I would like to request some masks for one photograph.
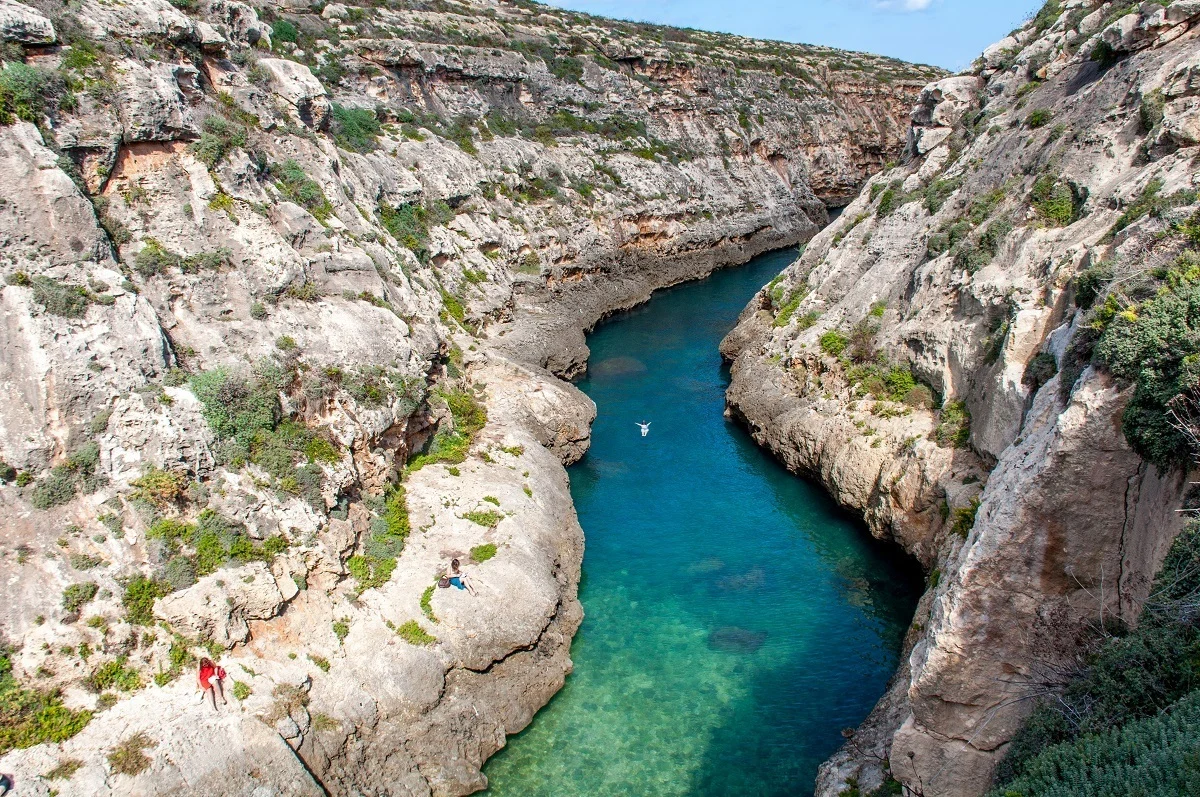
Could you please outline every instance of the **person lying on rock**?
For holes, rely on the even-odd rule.
[[[198,681],[202,694],[202,701],[205,694],[209,697],[214,711],[216,711],[216,695],[219,691],[222,704],[228,705],[223,692],[223,680],[226,676],[225,670],[217,665],[209,658],[202,658],[199,664]]]
[[[465,588],[473,597],[477,594],[474,586],[471,580],[461,568],[459,559],[455,558],[451,560],[450,567],[440,581],[442,586],[454,586],[461,590]]]

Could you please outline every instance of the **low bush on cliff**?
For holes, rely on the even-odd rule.
[[[357,583],[358,593],[381,586],[389,580],[396,567],[397,559],[403,549],[411,529],[404,487],[394,484],[383,496],[367,498],[364,502],[373,513],[370,523],[370,532],[363,544],[362,553],[354,556],[347,562],[347,570]]]
[[[1066,226],[1079,219],[1086,196],[1072,183],[1045,173],[1034,182],[1031,194],[1031,203],[1043,221],[1055,226]]]
[[[0,71],[0,124],[8,125],[18,120],[34,123],[40,123],[47,107],[47,99],[53,99],[66,93],[61,77],[48,70],[27,65],[23,63],[9,62]]]
[[[940,411],[938,424],[933,435],[938,445],[956,448],[964,448],[969,444],[970,436],[970,414],[963,401],[946,402]]]
[[[375,112],[369,109],[349,108],[333,103],[331,107],[331,131],[338,146],[354,152],[368,152],[376,149],[378,136],[382,128]]]
[[[33,290],[33,299],[45,312],[67,318],[81,318],[85,316],[88,306],[93,300],[93,296],[84,286],[61,281],[39,274],[29,279],[28,284]]]
[[[184,523],[171,518],[163,518],[154,522],[146,532],[146,540],[156,540],[162,547],[165,556],[171,557],[164,567],[158,583],[180,588],[186,586],[198,576],[206,575],[228,564],[239,565],[257,560],[270,561],[287,547],[287,540],[280,536],[269,537],[260,543],[250,537],[244,525],[229,519],[211,509],[204,509],[194,523]]]
[[[65,463],[56,466],[34,486],[30,494],[30,503],[37,509],[45,510],[67,503],[73,499],[77,492],[90,493],[95,491],[105,479],[96,472],[99,462],[99,446],[93,440],[83,445],[70,455]]]
[[[1085,659],[1083,668],[1062,693],[1046,697],[1013,740],[1008,754],[998,769],[993,797],[1031,797],[1042,794],[1069,795],[1121,794],[1184,795],[1200,775],[1200,617],[1196,611],[1200,594],[1200,523],[1191,522],[1178,537],[1159,572],[1136,631],[1103,637]]]
[[[1173,423],[1172,402],[1200,382],[1200,268],[1185,257],[1166,275],[1162,286],[1151,299],[1123,309],[1112,294],[1095,313],[1095,323],[1103,326],[1104,331],[1095,350],[1095,360],[1120,379],[1136,386],[1123,415],[1123,431],[1131,446],[1140,454],[1160,466],[1186,463],[1191,453],[1188,437]]]
[[[284,198],[303,207],[319,221],[324,221],[334,214],[333,207],[324,193],[320,184],[307,175],[302,166],[294,160],[289,159],[282,164],[272,165],[269,174],[274,178],[277,187]]]
[[[846,336],[839,332],[834,330],[830,330],[822,334],[818,341],[821,350],[826,354],[833,357],[839,357],[845,350],[849,342]]]
[[[249,461],[274,477],[274,486],[283,492],[299,496],[318,508],[324,507],[322,489],[325,477],[320,463],[335,462],[341,457],[337,445],[325,434],[283,417],[278,393],[290,384],[293,376],[275,363],[262,363],[248,376],[235,374],[220,368],[194,375],[190,381],[191,390],[204,405],[203,415],[220,441],[216,451],[223,464],[237,469]]]
[[[25,688],[19,685],[12,673],[12,649],[0,645],[0,756],[14,748],[25,748],[48,742],[62,742],[80,732],[88,724],[93,714],[89,711],[75,711],[65,707],[58,692]]]
[[[215,168],[226,159],[233,149],[247,146],[247,134],[246,127],[218,116],[210,116],[204,122],[200,138],[189,147],[199,160],[211,169]]]
[[[437,463],[459,464],[465,460],[474,436],[485,426],[487,419],[486,407],[467,390],[452,390],[440,394],[451,413],[452,424],[442,423],[425,451],[411,459],[407,469],[415,471],[428,464]]]

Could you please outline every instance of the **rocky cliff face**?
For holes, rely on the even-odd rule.
[[[4,240],[0,380],[11,399],[0,411],[0,694],[4,715],[0,772],[16,774],[17,793],[464,794],[486,785],[479,768],[563,683],[581,610],[576,594],[583,543],[562,468],[586,452],[594,406],[551,373],[577,373],[586,358],[582,330],[654,289],[810,236],[869,174],[901,152],[906,110],[936,71],[857,54],[598,20],[526,3],[250,4],[225,0],[55,3],[0,3],[0,237]],[[227,670],[228,709],[199,705],[191,673],[199,655],[216,657]],[[467,561],[480,596],[433,586],[451,556]]]
[[[1195,258],[1189,224],[1195,210],[1200,4],[1188,1],[1137,4],[1053,1],[1026,26],[987,50],[970,72],[928,85],[913,111],[908,150],[902,164],[877,176],[781,277],[758,295],[722,348],[734,364],[729,406],[790,468],[818,477],[842,503],[862,513],[875,535],[896,539],[928,567],[930,584],[909,635],[907,661],[870,719],[820,773],[818,793],[835,795],[854,779],[864,791],[893,776],[916,795],[977,795],[986,790],[1006,745],[1036,700],[1068,675],[1089,632],[1107,620],[1135,621],[1158,565],[1175,534],[1187,478],[1160,453],[1172,433],[1159,405],[1156,445],[1143,431],[1146,381],[1168,373],[1116,368],[1114,350],[1146,331],[1141,307],[1186,272]]]

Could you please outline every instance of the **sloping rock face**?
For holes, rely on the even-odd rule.
[[[988,50],[969,73],[928,85],[914,109],[903,165],[878,175],[782,276],[756,297],[722,347],[734,366],[728,406],[789,468],[815,476],[845,505],[861,513],[875,535],[896,540],[925,564],[931,579],[908,637],[906,661],[872,716],[820,772],[818,794],[837,795],[854,777],[864,791],[893,776],[916,795],[979,795],[990,786],[993,770],[1036,698],[1062,682],[1089,632],[1106,620],[1135,621],[1166,549],[1178,531],[1187,475],[1143,461],[1124,437],[1121,419],[1134,389],[1089,362],[1102,325],[1174,262],[1185,248],[1179,225],[1196,211],[1195,141],[1190,132],[1197,88],[1193,80],[1200,47],[1200,6],[1192,2],[1128,4],[1076,2],[1052,3],[1027,26]]]
[[[0,137],[1,384],[9,398],[0,413],[0,687],[44,702],[54,722],[26,725],[0,760],[21,793],[463,795],[486,786],[481,765],[559,689],[570,670],[569,643],[583,616],[577,593],[583,544],[563,468],[586,453],[595,406],[557,375],[578,373],[586,359],[582,330],[655,289],[811,236],[871,173],[902,152],[908,108],[937,71],[870,56],[600,20],[520,2],[395,3],[380,7],[153,0],[9,2],[0,6],[7,86],[33,87],[3,98]],[[204,654],[226,667],[228,707],[201,705],[190,673]],[[452,556],[465,561],[480,595],[433,586]]]

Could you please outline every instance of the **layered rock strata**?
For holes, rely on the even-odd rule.
[[[872,716],[820,773],[818,793],[836,795],[854,779],[865,792],[892,776],[915,795],[977,795],[985,791],[1009,741],[1037,700],[1068,676],[1089,633],[1109,619],[1135,623],[1159,564],[1176,532],[1187,479],[1180,467],[1151,464],[1133,451],[1121,427],[1134,388],[1089,361],[1105,320],[1125,307],[1129,323],[1137,319],[1129,297],[1164,273],[1186,248],[1178,229],[1196,211],[1196,84],[1200,7],[1195,2],[1128,3],[1052,2],[1027,25],[989,49],[968,73],[930,84],[913,110],[907,154],[900,165],[879,174],[783,275],[756,298],[722,347],[734,366],[728,406],[789,468],[819,478],[840,502],[862,514],[875,536],[897,540],[926,566],[930,582],[909,635],[904,665]]]
[[[594,406],[553,374],[577,374],[586,359],[582,330],[658,288],[808,237],[903,145],[905,112],[936,70],[859,54],[599,20],[526,3],[250,4],[225,0],[44,3],[0,7],[5,64],[0,75],[0,235],[4,239],[0,380],[13,400],[0,409],[0,661],[0,688],[44,700],[57,726],[23,725],[0,769],[16,776],[17,793],[466,794],[486,785],[480,766],[562,686],[581,609],[576,595],[583,544],[563,468],[585,453]],[[190,674],[202,654],[225,666],[227,707],[201,705]],[[433,586],[451,556],[467,562],[480,596]]]

